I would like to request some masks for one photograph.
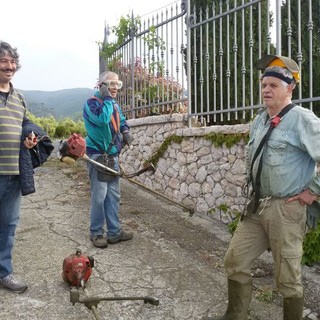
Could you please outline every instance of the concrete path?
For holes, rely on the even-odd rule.
[[[225,310],[227,291],[222,259],[230,237],[226,227],[219,222],[202,218],[195,215],[191,217],[179,207],[122,179],[121,217],[124,228],[134,231],[134,240],[110,246],[105,249],[94,248],[89,238],[88,230],[89,222],[89,186],[84,163],[80,162],[70,168],[53,157],[43,167],[36,169],[36,193],[23,198],[21,224],[17,231],[16,243],[14,253],[14,274],[28,283],[29,287],[25,293],[19,295],[0,288],[0,319],[12,320],[21,319],[39,320],[96,319],[96,315],[84,305],[77,303],[73,306],[70,302],[70,289],[61,276],[63,260],[79,248],[86,254],[94,256],[95,266],[87,285],[89,295],[98,295],[103,298],[149,296],[158,299],[161,303],[157,306],[146,304],[141,301],[101,301],[98,305],[97,312],[100,319],[121,320],[168,320],[172,319],[187,320],[196,320],[208,315],[222,314]],[[255,290],[250,312],[251,319],[268,320],[282,319],[281,298],[275,293],[270,297],[272,286],[272,265],[270,255],[266,254],[257,264],[255,271]],[[319,274],[315,268],[307,273],[308,286],[316,291],[315,296],[319,297]],[[308,310],[308,314],[319,310]]]

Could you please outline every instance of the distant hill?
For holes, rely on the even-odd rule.
[[[50,91],[24,90],[20,89],[19,91],[21,91],[25,97],[27,104],[28,110],[36,116],[39,117],[47,117],[51,115],[57,119],[67,118],[67,117],[75,120],[79,118],[82,114],[83,105],[88,98],[94,94],[94,89],[84,88],[76,88],[72,89],[67,89],[55,91]]]

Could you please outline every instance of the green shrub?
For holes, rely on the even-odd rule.
[[[235,231],[241,216],[241,214],[240,212],[236,210],[232,210],[227,204],[222,204],[215,208],[210,208],[212,209],[208,210],[208,214],[210,214],[212,215],[217,213],[218,210],[220,213],[220,220],[221,218],[221,213],[227,214],[230,216],[231,220],[231,222],[227,225],[229,232],[233,235]]]
[[[232,221],[228,224],[228,228],[229,232],[233,235],[236,229],[240,219],[241,215],[241,213],[237,212],[236,213],[234,217],[230,215],[232,219]]]
[[[307,232],[304,239],[303,246],[303,253],[302,264],[309,265],[311,265],[315,263],[320,262],[320,219],[316,229],[312,229]]]
[[[82,119],[75,121],[69,118],[67,118],[60,120],[56,120],[53,116],[47,117],[38,118],[30,112],[27,112],[27,117],[34,123],[42,128],[46,131],[50,138],[60,138],[58,139],[69,137],[73,133],[78,133],[85,137],[86,131]]]

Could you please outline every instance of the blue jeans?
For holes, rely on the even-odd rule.
[[[12,254],[14,242],[16,228],[19,222],[22,196],[19,179],[19,176],[9,175],[0,175],[0,278],[3,278],[12,273],[13,270],[12,265]]]
[[[94,167],[95,166],[88,161],[88,168],[91,187],[90,221],[90,235],[104,235],[105,231],[104,229],[105,223],[107,228],[107,236],[111,238],[117,236],[121,233],[121,228],[119,218],[120,189],[120,179],[118,176],[114,176],[110,182],[102,182],[98,180],[97,171]],[[115,170],[118,170],[119,166],[118,162],[118,158],[114,158],[115,162]],[[92,155],[89,157],[95,160],[98,155]]]

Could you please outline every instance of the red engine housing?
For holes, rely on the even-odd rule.
[[[81,157],[85,154],[86,148],[86,144],[84,139],[80,134],[74,133],[68,138],[67,143],[69,149],[68,151],[73,155],[80,157]]]
[[[94,261],[93,257],[84,255],[83,256],[81,250],[77,250],[76,253],[69,256],[64,259],[63,264],[63,280],[68,283],[72,286],[81,286],[81,281],[87,282],[92,273],[92,269],[94,266]]]

